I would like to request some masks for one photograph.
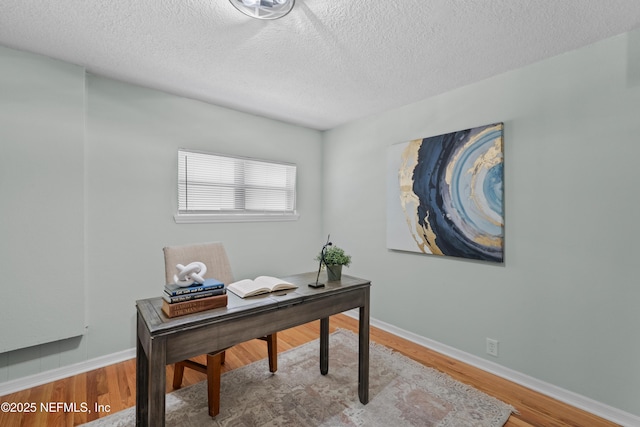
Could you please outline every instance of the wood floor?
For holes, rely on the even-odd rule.
[[[2,397],[0,402],[9,402],[16,409],[28,408],[33,403],[38,408],[34,411],[13,413],[0,411],[0,426],[6,427],[61,426],[75,426],[135,405],[135,359],[88,372]],[[566,405],[518,385],[446,357],[376,328],[371,327],[371,340],[396,350],[421,363],[444,372],[458,380],[473,386],[515,407],[518,412],[510,417],[506,427],[541,426],[586,426],[593,427],[616,426],[614,424],[578,409]],[[223,372],[243,366],[266,357],[266,342],[254,340],[232,348],[227,354]],[[317,321],[278,333],[278,350],[282,351],[301,345],[317,338],[319,334],[319,322]],[[345,315],[335,315],[330,320],[331,333],[338,327],[357,331],[357,321]],[[204,374],[186,369],[183,386],[205,380]],[[171,391],[172,366],[167,366],[167,392]],[[49,406],[49,411],[41,411],[41,403]]]

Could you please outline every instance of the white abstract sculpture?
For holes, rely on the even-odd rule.
[[[174,277],[175,284],[181,287],[187,287],[195,283],[204,283],[204,278],[202,277],[206,274],[207,268],[205,264],[201,262],[192,262],[186,266],[179,264],[175,265],[178,272]]]

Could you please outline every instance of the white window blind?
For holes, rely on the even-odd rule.
[[[178,153],[178,213],[176,220],[180,217],[187,222],[189,218],[201,218],[208,217],[212,220],[229,220],[296,219],[296,166],[292,164],[214,154],[180,149]]]

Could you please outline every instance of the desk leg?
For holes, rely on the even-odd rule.
[[[149,404],[148,413],[149,426],[156,427],[165,427],[165,404],[166,382],[166,341],[162,338],[156,338],[152,340],[148,357],[149,361],[148,396],[148,400]]]
[[[151,339],[145,332],[144,322],[138,314],[137,323],[136,366],[136,427],[163,427],[165,423],[166,355],[166,340],[162,338]]]
[[[322,375],[326,375],[328,373],[329,353],[329,318],[328,317],[320,319],[320,370]]]
[[[368,395],[369,387],[369,349],[370,317],[369,306],[370,292],[369,288],[365,288],[365,305],[359,308],[359,360],[358,383],[358,392],[361,403],[367,404],[369,399]]]
[[[148,414],[148,400],[147,400],[149,389],[148,390],[149,366],[149,361],[140,340],[140,336],[138,336],[136,342],[137,342],[136,351],[136,426],[140,427],[149,425]],[[138,322],[142,321],[138,318]]]

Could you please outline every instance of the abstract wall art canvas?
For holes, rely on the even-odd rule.
[[[496,262],[503,262],[504,256],[503,159],[503,122],[416,140],[391,146],[388,151],[387,206],[387,247],[391,249]]]

